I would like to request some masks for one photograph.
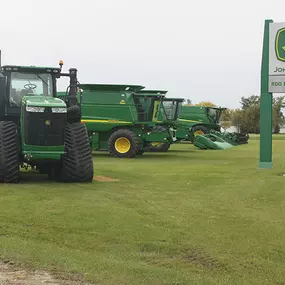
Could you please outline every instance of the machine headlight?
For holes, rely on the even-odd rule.
[[[52,108],[52,112],[55,113],[66,113],[67,111],[67,109],[65,108]]]
[[[26,109],[26,111],[31,112],[44,112],[45,108],[43,107],[37,107],[27,106]]]

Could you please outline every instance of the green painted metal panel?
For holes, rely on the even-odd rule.
[[[22,151],[23,155],[30,156],[30,161],[32,161],[46,159],[60,160],[62,154],[64,154],[64,147],[63,145],[57,146],[41,146],[27,145],[23,144],[22,147]]]
[[[137,85],[119,84],[80,84],[79,87],[83,89],[85,91],[89,90],[90,91],[112,91],[114,92],[121,91],[138,92],[145,88],[145,87],[141,85]]]
[[[169,142],[169,133],[168,131],[160,132],[153,131],[145,134],[144,133],[144,137],[145,141],[150,142]]]
[[[272,93],[268,93],[268,88],[269,78],[268,80],[269,72],[269,25],[274,21],[270,20],[266,20],[264,27],[263,50],[262,54],[261,75],[261,91],[260,114],[260,151],[259,168],[272,168]]]
[[[137,120],[137,114],[134,112],[132,112],[132,108],[135,108],[132,97],[131,92],[129,92],[118,90],[117,91],[108,89],[107,88],[104,90],[84,90],[82,98],[82,120],[86,125],[88,131],[100,132],[105,131],[109,131],[119,125],[120,127],[127,126],[134,124]]]
[[[226,108],[209,107],[199,106],[182,106],[182,109],[180,114],[179,119],[184,120],[188,120],[193,121],[202,122],[205,124],[213,124],[215,125],[220,123],[220,118],[222,111],[226,109]]]

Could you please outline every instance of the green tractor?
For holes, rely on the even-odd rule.
[[[32,167],[42,173],[47,174],[50,178],[65,182],[93,182],[93,165],[92,154],[90,150],[88,134],[85,125],[81,123],[81,116],[80,105],[77,100],[76,95],[78,86],[77,75],[77,69],[71,68],[68,73],[62,73],[62,60],[59,67],[45,67],[5,65],[1,67],[0,75],[0,183],[18,183],[20,179],[20,168]],[[70,84],[68,94],[64,101],[56,97],[57,81],[61,77],[70,77]]]
[[[183,98],[168,98],[164,97],[159,112],[158,120],[155,128],[153,129],[160,129],[162,130],[167,128],[173,131],[173,137],[172,141],[174,142],[177,141],[177,137],[176,133],[178,128],[178,124],[179,124],[178,120],[181,110],[182,106]],[[170,143],[159,143],[151,142],[148,147],[147,150],[151,152],[167,152],[171,145]]]
[[[141,90],[145,87],[138,85],[121,85],[99,84],[81,84],[80,87],[83,91],[82,95],[78,94],[78,98],[81,102],[82,114],[82,121],[87,127],[91,147],[93,151],[108,151],[113,156],[123,158],[131,158],[137,155],[142,155],[146,150],[150,142],[169,143],[173,143],[173,133],[169,128],[157,129],[155,128],[158,118],[159,110],[161,102],[165,95],[165,91],[155,91]],[[66,95],[62,92],[57,93],[61,98]]]

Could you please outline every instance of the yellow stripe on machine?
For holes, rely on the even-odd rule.
[[[191,120],[179,119],[179,121],[192,122],[202,122],[202,120],[199,121],[195,120]]]
[[[128,124],[132,124],[132,122],[125,121],[115,120],[91,120],[85,119],[87,120],[81,120],[82,123],[115,123]]]

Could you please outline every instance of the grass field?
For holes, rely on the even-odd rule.
[[[0,259],[12,259],[32,268],[44,269],[64,275],[71,273],[80,274],[86,279],[102,285],[144,285],[245,284],[285,284],[285,179],[282,175],[285,171],[285,136],[274,136],[273,147],[273,170],[258,170],[259,145],[258,136],[253,136],[248,144],[223,151],[203,151],[194,149],[193,145],[183,144],[172,146],[169,152],[164,154],[148,153],[135,159],[120,159],[112,158],[106,153],[98,153],[94,154],[95,175],[110,176],[120,181],[95,182],[91,185],[50,183],[41,176],[26,177],[22,184],[0,186]]]

